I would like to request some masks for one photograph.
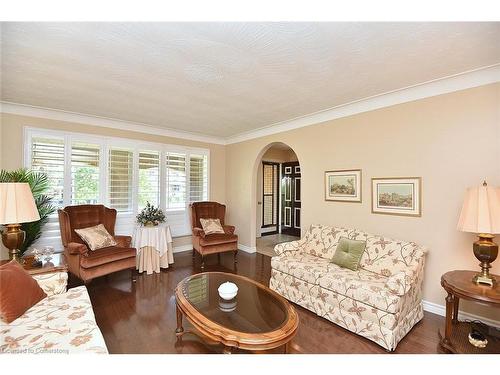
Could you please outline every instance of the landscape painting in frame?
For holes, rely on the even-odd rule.
[[[361,170],[348,170],[326,171],[325,174],[325,200],[330,201],[355,202],[361,202]]]
[[[372,213],[388,214],[410,216],[421,216],[421,177],[406,177],[404,178],[372,178]]]

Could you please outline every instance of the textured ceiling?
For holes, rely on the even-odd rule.
[[[216,136],[227,137],[378,94],[500,62],[500,23],[2,23],[1,46],[1,100],[141,123]]]

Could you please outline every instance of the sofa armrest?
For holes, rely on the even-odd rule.
[[[79,243],[71,242],[67,244],[66,248],[69,253],[69,254],[74,255],[85,254],[88,252],[88,248],[86,245]]]
[[[68,276],[67,272],[60,271],[62,272],[56,272],[45,274],[33,275],[33,277],[37,282],[44,292],[49,296],[65,293],[67,289],[67,284]]]
[[[395,274],[390,276],[386,282],[385,286],[391,294],[395,294],[399,296],[403,296],[409,292],[413,288],[419,287],[418,282],[422,280],[423,276],[424,259],[425,253],[423,253],[419,260],[406,269],[399,272]]]
[[[201,228],[195,227],[194,227],[192,231],[193,235],[196,236],[200,237],[205,238],[205,233]]]
[[[302,248],[301,247],[304,241],[300,240],[296,240],[298,241],[294,241],[277,244],[274,248],[275,253],[279,256],[290,255],[302,252]]]
[[[404,296],[408,292],[409,292],[412,286],[414,286],[414,282],[415,278],[413,272],[405,271],[401,271],[389,277],[385,285],[389,292],[396,295],[400,296]]]
[[[234,234],[235,230],[235,226],[227,225],[223,225],[223,227],[225,234],[232,234],[230,235]]]
[[[132,238],[131,236],[117,235],[115,235],[114,238],[117,243],[117,247],[125,248],[129,248],[131,244]]]

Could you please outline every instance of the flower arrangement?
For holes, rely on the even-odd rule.
[[[165,215],[161,209],[149,203],[148,201],[145,208],[138,214],[136,218],[138,223],[145,226],[156,226],[161,223],[165,222]]]

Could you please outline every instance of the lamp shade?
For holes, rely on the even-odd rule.
[[[500,188],[487,186],[485,182],[483,186],[468,188],[466,192],[457,228],[459,231],[487,234],[496,234],[500,233]]]
[[[40,217],[30,187],[28,183],[0,183],[0,224],[15,224],[35,221],[40,220]]]

